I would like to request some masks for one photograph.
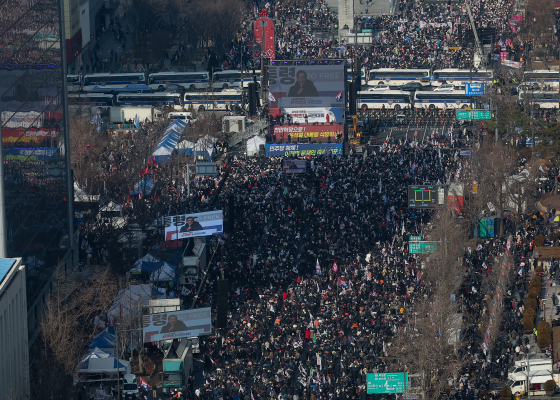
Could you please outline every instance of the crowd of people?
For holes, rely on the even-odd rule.
[[[355,29],[368,28],[372,30],[372,45],[357,46],[342,55],[351,61],[359,59],[366,70],[377,68],[470,68],[475,54],[474,43],[468,44],[467,37],[472,25],[464,5],[457,3],[432,3],[400,1],[396,12],[377,15],[355,15]],[[347,39],[341,38],[342,43],[334,43],[332,37],[336,37],[338,29],[338,17],[323,0],[316,0],[304,6],[296,1],[292,3],[270,2],[254,6],[244,25],[241,41],[244,45],[244,62],[252,60],[250,43],[253,39],[253,21],[264,15],[275,21],[275,59],[301,59],[334,58],[341,56],[335,48],[346,44]],[[477,1],[470,4],[474,21],[479,29],[494,28],[496,33],[492,38],[500,58],[522,60],[523,42],[517,41],[517,36],[523,29],[511,20],[513,1],[499,0],[492,3]],[[223,67],[234,69],[240,69],[239,45],[236,41],[227,57]]]

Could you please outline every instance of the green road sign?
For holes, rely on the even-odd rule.
[[[409,241],[421,241],[422,239],[422,237],[420,236],[409,236]]]
[[[437,251],[437,243],[429,242],[409,242],[408,246],[409,248],[409,253],[412,254],[425,254],[436,253]]]
[[[404,393],[408,387],[408,373],[367,373],[367,394],[382,393]]]
[[[491,116],[491,111],[483,110],[460,110],[462,111],[457,110],[456,112],[456,116],[457,120],[469,120],[473,119],[478,120],[487,120],[491,119],[492,115]]]
[[[362,33],[372,33],[372,29],[362,29]]]

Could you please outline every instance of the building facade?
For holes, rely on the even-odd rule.
[[[30,395],[28,341],[26,287],[26,271],[21,262],[21,258],[15,259],[1,258],[0,263],[0,337],[0,377],[0,400],[23,399],[28,399]]]
[[[71,266],[76,264],[78,258],[70,250],[73,243],[73,214],[72,207],[73,191],[69,159],[68,133],[66,128],[68,124],[66,86],[66,44],[63,19],[64,0],[39,0],[33,1],[15,0],[5,4],[0,15],[0,104],[3,170],[4,193],[5,237],[5,257],[22,257],[27,269],[27,292],[29,308],[29,345],[36,339],[40,315],[33,305],[41,305],[41,299],[57,265]],[[0,235],[3,221],[0,217]]]

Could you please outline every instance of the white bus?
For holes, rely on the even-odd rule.
[[[367,82],[366,69],[362,68],[360,73],[361,83],[362,86],[366,86],[367,84]],[[348,68],[347,71],[347,81],[350,82],[352,81],[352,68]]]
[[[401,86],[411,82],[419,82],[426,86],[430,83],[430,69],[406,69],[384,68],[380,69],[373,69],[369,71],[369,77],[367,82],[368,86],[372,86],[381,84],[385,84],[393,86]]]
[[[148,75],[148,84],[151,89],[158,90],[165,89],[170,84],[179,85],[189,90],[204,90],[208,89],[210,82],[210,76],[209,72],[162,72],[160,73],[153,73]]]
[[[492,70],[474,70],[449,68],[445,69],[435,70],[433,74],[434,80],[431,82],[433,86],[439,86],[447,83],[451,83],[457,86],[460,86],[470,82],[485,82],[488,87],[492,85],[494,76]]]
[[[241,81],[241,70],[226,70],[224,71],[213,72],[213,82],[212,84],[214,89],[218,89],[239,88]],[[244,71],[243,76],[243,87],[246,88],[250,82],[253,82],[253,77],[252,70],[248,71]],[[259,86],[260,76],[261,70],[255,71],[257,78],[257,86]]]
[[[464,91],[458,90],[451,91],[416,91],[414,98],[414,105],[415,109],[463,109],[471,107],[471,101],[469,96],[466,96]]]
[[[67,76],[67,88],[68,92],[76,92],[81,90],[82,80],[82,76],[78,74],[70,74],[68,75]]]
[[[524,71],[524,78],[525,82],[533,82],[538,83],[541,87],[545,86],[558,87],[559,85],[559,71],[539,70],[535,70],[531,71]]]
[[[145,77],[144,73],[125,73],[121,74],[96,74],[86,75],[83,80],[83,91],[91,91],[95,87],[104,86],[110,88],[118,88],[132,84],[145,84]]]
[[[230,90],[224,90],[220,92],[208,93],[205,92],[201,93],[186,93],[184,96],[184,106],[187,110],[191,106],[196,110],[226,110],[227,107],[230,110],[239,110],[242,106],[242,95],[241,91],[228,89]]]
[[[532,105],[535,110],[540,108],[547,109],[552,109],[559,108],[560,97],[560,93],[553,91],[521,91],[519,94],[519,102],[523,103],[526,99]]]
[[[409,108],[411,104],[411,93],[407,91],[391,90],[385,91],[360,91],[357,93],[358,101],[358,107],[363,110],[376,110],[374,109],[399,110]]]
[[[182,97],[181,93],[165,92],[158,92],[156,93],[122,93],[117,95],[117,105],[122,106],[144,106],[157,107],[166,105],[175,106],[182,106]]]
[[[110,94],[96,93],[83,93],[79,94],[68,94],[68,101],[70,106],[82,106],[95,107],[93,106],[102,107],[109,107],[115,105],[115,96]]]

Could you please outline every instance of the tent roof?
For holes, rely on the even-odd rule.
[[[142,262],[157,262],[161,261],[160,259],[148,253],[148,254],[141,258],[136,261],[132,270],[130,271],[132,272],[140,272],[140,268],[142,264]],[[136,269],[138,266],[138,270],[136,271]]]
[[[150,277],[152,281],[176,281],[177,276],[176,275],[176,267],[165,262],[164,261],[162,267],[152,272]]]
[[[146,195],[150,195],[155,183],[153,178],[147,177],[145,176],[139,181],[134,184],[134,188],[130,193],[130,195],[139,195],[141,190],[142,190],[143,194]]]
[[[120,371],[127,371],[128,366],[130,362],[119,359],[118,361],[115,357],[110,357],[106,358],[90,358],[87,366],[82,366],[77,372],[92,373],[108,373]]]

